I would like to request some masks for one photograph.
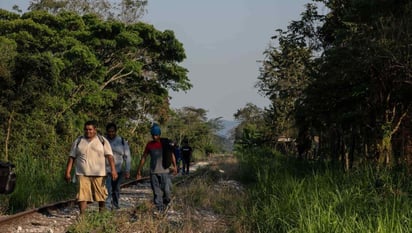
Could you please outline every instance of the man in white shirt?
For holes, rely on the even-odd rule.
[[[73,142],[67,164],[65,177],[67,182],[71,182],[71,171],[74,163],[78,182],[78,187],[77,200],[79,205],[80,215],[84,213],[87,207],[87,203],[90,202],[97,201],[99,205],[99,211],[105,210],[105,201],[107,197],[107,190],[105,186],[104,180],[106,176],[106,158],[110,166],[112,178],[115,181],[118,177],[115,167],[112,150],[110,144],[107,139],[97,134],[97,125],[95,121],[87,121],[84,125],[84,136],[80,136]]]

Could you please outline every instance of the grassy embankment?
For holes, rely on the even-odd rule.
[[[205,168],[209,169],[186,185],[174,187],[175,202],[174,210],[181,213],[181,217],[171,221],[164,218],[164,224],[159,224],[159,219],[152,217],[150,202],[146,205],[136,207],[136,222],[130,222],[130,216],[110,213],[103,215],[93,214],[72,228],[70,232],[83,232],[79,229],[99,229],[99,232],[126,232],[138,229],[144,232],[189,232],[193,231],[212,232],[303,232],[307,233],[332,232],[362,232],[385,233],[409,232],[412,227],[412,218],[410,194],[412,190],[409,178],[401,169],[389,171],[385,170],[378,171],[369,167],[358,168],[346,173],[338,168],[316,162],[301,161],[263,150],[259,151],[255,149],[237,154],[238,163],[224,161],[217,166]],[[61,169],[54,177],[38,174],[36,167],[46,166],[33,160],[27,168],[32,168],[25,174],[36,174],[26,177],[28,184],[34,182],[45,188],[56,189],[61,188]],[[236,179],[242,182],[244,190],[228,186],[215,186],[222,180]],[[202,219],[202,212],[210,213],[218,221],[210,221],[206,224]],[[41,196],[41,190],[34,190],[30,197]],[[57,178],[60,185],[52,184]]]
[[[249,217],[249,226],[252,232],[276,232],[329,233],[333,232],[340,233],[366,232],[381,233],[393,233],[410,232],[412,228],[412,214],[411,209],[412,203],[409,197],[411,192],[411,183],[409,177],[401,169],[389,171],[385,170],[378,171],[369,167],[358,168],[346,173],[340,169],[318,162],[308,162],[273,154],[269,151],[254,152],[245,152],[240,156],[241,170],[244,175],[244,181],[248,181],[248,202],[241,215]]]

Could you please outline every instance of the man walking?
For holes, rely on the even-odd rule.
[[[182,174],[189,174],[190,163],[191,161],[193,149],[189,146],[187,138],[183,140],[183,145],[181,148],[181,152],[183,159],[183,169]]]
[[[78,188],[77,199],[78,205],[79,203],[80,214],[84,214],[88,202],[98,201],[99,211],[103,211],[105,206],[105,201],[107,197],[107,190],[105,186],[104,180],[106,176],[106,171],[105,167],[107,158],[111,170],[112,178],[115,181],[118,177],[115,167],[112,150],[109,142],[102,136],[98,135],[96,129],[97,125],[95,121],[87,121],[84,125],[84,135],[77,138],[72,145],[67,164],[65,176],[67,182],[71,182],[71,172],[74,162],[75,164],[76,176],[79,183]]]
[[[173,174],[176,175],[177,171],[176,162],[172,147],[168,139],[169,143],[165,143],[166,140],[161,140],[160,136],[161,132],[160,128],[157,124],[153,124],[151,128],[151,134],[153,140],[147,143],[139,164],[137,171],[136,179],[141,179],[141,170],[145,162],[148,155],[150,155],[150,177],[151,185],[154,197],[154,203],[157,209],[157,211],[161,213],[165,211],[167,207],[171,200],[171,180],[169,167],[163,167],[163,153],[170,153],[170,157],[173,167]]]
[[[112,179],[112,175],[110,165],[107,160],[106,167],[107,176],[106,181],[106,187],[108,191],[108,196],[106,200],[106,208],[111,209],[111,210],[120,208],[119,204],[120,198],[120,185],[124,178],[126,179],[130,178],[131,156],[130,148],[128,142],[123,138],[117,134],[117,125],[114,123],[110,123],[106,125],[106,138],[109,142],[112,149],[114,160],[116,170],[119,178],[115,180]]]

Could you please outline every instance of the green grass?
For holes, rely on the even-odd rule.
[[[412,203],[409,199],[408,194],[410,190],[408,183],[408,177],[401,172],[384,170],[379,171],[368,167],[361,168],[345,173],[339,169],[315,162],[300,161],[267,151],[245,151],[237,157],[241,158],[242,171],[250,176],[245,180],[248,184],[249,199],[248,204],[242,214],[249,217],[250,228],[255,230],[254,232],[303,232],[308,233],[335,232],[339,233],[352,232],[394,233],[409,232],[412,224],[410,210]],[[246,177],[245,173],[241,177]]]
[[[185,220],[159,225],[159,220],[152,217],[151,199],[146,205],[136,207],[135,216],[136,222],[130,222],[130,216],[123,216],[93,213],[71,228],[69,232],[88,232],[83,229],[93,229],[102,232],[132,232],[143,224],[146,232],[178,232],[202,229],[203,221],[193,217],[195,211],[204,210],[211,211],[222,218],[222,225],[216,228],[216,232],[228,232],[245,233],[249,232],[332,233],[407,233],[412,229],[412,216],[410,195],[412,188],[409,176],[401,169],[379,169],[367,165],[345,172],[336,166],[323,162],[298,160],[275,153],[270,150],[253,148],[237,153],[237,162],[222,163],[217,167],[209,167],[198,177],[185,186],[174,188],[176,210],[183,214]],[[18,169],[18,185],[14,193],[1,198],[2,203],[11,203],[12,208],[22,209],[41,203],[49,203],[64,196],[73,198],[75,194],[74,185],[64,183],[63,177],[65,164],[51,160],[44,160],[21,156]],[[241,192],[231,188],[217,188],[216,184],[221,180],[231,180],[235,178],[242,181],[244,188]],[[104,225],[109,221],[113,225]]]
[[[15,172],[17,177],[15,190],[10,195],[1,195],[1,202],[7,203],[7,207],[4,207],[3,212],[14,213],[28,209],[34,208],[45,204],[76,197],[75,196],[75,184],[67,184],[64,179],[64,175],[67,158],[66,154],[63,155],[64,158],[59,157],[60,153],[56,152],[54,156],[41,155],[37,156],[30,156],[30,147],[27,146],[21,150],[18,156],[12,161],[16,166]]]
[[[106,211],[101,213],[99,212],[89,212],[82,216],[77,220],[77,223],[72,225],[67,231],[67,233],[89,233],[96,232],[113,233],[117,233],[118,231],[117,226],[113,223],[113,219],[115,219],[115,217],[112,212],[108,211]]]

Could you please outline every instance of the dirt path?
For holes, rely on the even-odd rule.
[[[231,201],[242,196],[244,192],[242,185],[238,182],[232,179],[233,174],[238,168],[236,160],[231,156],[220,156],[216,155],[208,158],[208,160],[195,163],[191,168],[191,174],[187,176],[180,175],[173,178],[174,182],[173,193],[173,199],[171,207],[164,216],[153,216],[153,207],[150,200],[146,201],[146,206],[139,206],[133,214],[137,222],[133,223],[120,224],[123,226],[130,224],[130,228],[122,227],[122,232],[127,233],[166,232],[170,233],[174,232],[185,233],[209,233],[240,232],[233,229],[233,216],[237,210],[232,205]]]

